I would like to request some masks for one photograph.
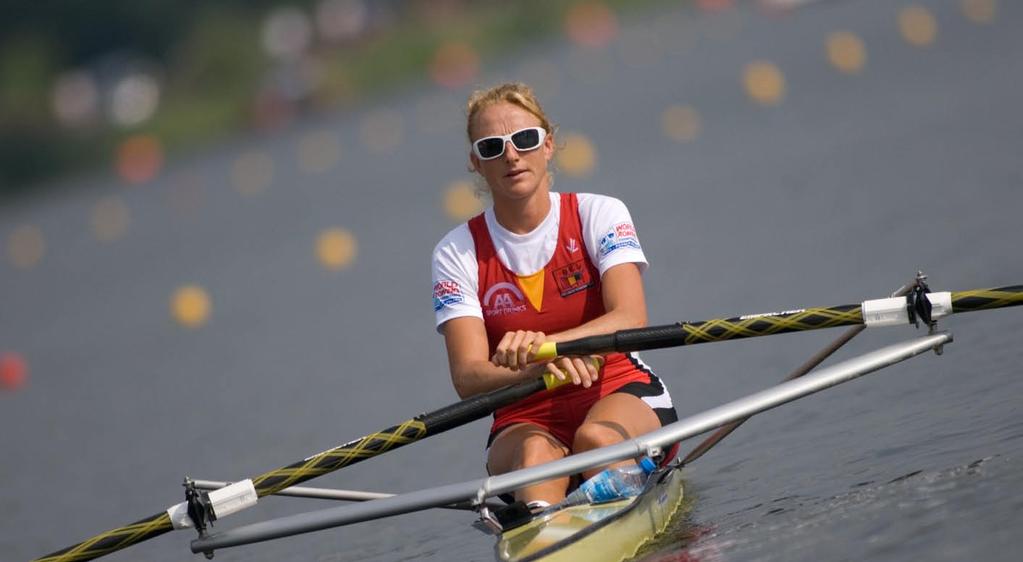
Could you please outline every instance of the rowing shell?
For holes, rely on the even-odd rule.
[[[584,560],[588,562],[620,562],[634,556],[642,546],[662,532],[683,503],[683,480],[680,468],[668,468],[653,472],[642,493],[636,497],[595,505],[578,505],[539,518],[503,533],[496,546],[497,559],[509,562],[524,562],[538,560],[548,562]]]

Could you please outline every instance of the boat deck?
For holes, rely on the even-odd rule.
[[[654,473],[644,493],[637,497],[596,505],[575,506],[534,520],[528,524],[506,531],[495,546],[498,560],[521,562],[540,560],[552,562],[562,560],[575,560],[619,562],[632,557],[647,542],[661,533],[682,503],[683,495],[683,480],[679,469],[666,469]]]

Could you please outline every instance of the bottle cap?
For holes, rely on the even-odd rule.
[[[639,461],[639,466],[643,469],[645,473],[649,474],[653,472],[657,468],[655,463],[648,457],[644,457]]]

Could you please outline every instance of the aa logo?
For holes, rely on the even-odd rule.
[[[485,294],[482,303],[485,316],[489,317],[520,313],[526,310],[524,302],[524,296],[520,289],[514,284],[506,282],[501,282],[490,287]]]

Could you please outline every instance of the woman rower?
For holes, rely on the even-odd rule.
[[[567,455],[605,446],[651,431],[678,419],[665,386],[635,354],[612,353],[604,357],[560,357],[548,363],[533,364],[533,353],[545,342],[557,342],[647,325],[647,316],[641,273],[648,266],[627,208],[620,200],[600,195],[551,192],[552,177],[548,168],[555,151],[554,129],[529,87],[511,82],[472,94],[467,103],[467,131],[470,144],[469,167],[483,179],[494,204],[483,213],[450,231],[434,249],[432,271],[437,329],[444,335],[454,387],[463,398],[542,375],[546,370],[571,384],[532,396],[496,412],[488,441],[487,470],[494,475],[563,458]],[[537,508],[563,499],[571,479],[564,477],[519,489],[515,498]],[[595,469],[582,474],[586,479],[600,470]]]

